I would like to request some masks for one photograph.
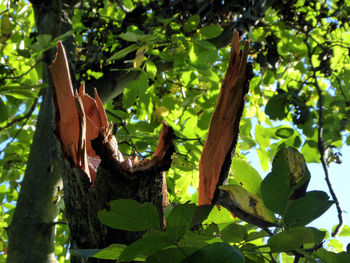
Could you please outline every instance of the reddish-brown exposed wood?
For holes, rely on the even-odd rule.
[[[85,91],[84,82],[79,90],[79,93],[73,94],[73,87],[71,81],[69,69],[65,51],[61,41],[57,43],[57,53],[55,59],[50,66],[50,70],[54,84],[55,92],[55,99],[57,114],[57,132],[64,152],[74,165],[84,170],[92,182],[96,175],[97,167],[100,161],[98,156],[92,148],[90,140],[96,138],[100,130],[108,127],[107,118],[101,102],[95,91],[95,99],[91,98]]]
[[[174,146],[172,142],[174,135],[173,129],[164,122],[162,128],[157,148],[152,159],[146,159],[140,162],[136,159],[132,161],[130,158],[124,159],[118,148],[117,142],[113,134],[111,134],[112,124],[108,125],[108,120],[102,103],[95,89],[95,99],[91,98],[85,91],[84,82],[80,88],[78,93],[76,90],[74,95],[66,56],[64,48],[61,42],[58,42],[56,58],[52,63],[50,67],[55,89],[55,99],[57,112],[57,131],[64,153],[73,164],[85,171],[92,183],[95,179],[97,170],[102,158],[113,160],[126,172],[132,176],[137,172],[146,172],[155,169],[162,171],[169,169],[171,162],[171,156],[174,150]],[[99,149],[99,155],[96,153],[91,144],[91,140],[97,139],[95,147]],[[167,200],[166,187],[162,187],[165,189],[163,200]]]
[[[221,88],[217,104],[211,120],[208,135],[204,146],[199,165],[199,174],[198,205],[211,204],[219,181],[226,158],[231,154],[235,147],[239,130],[239,123],[241,116],[244,103],[244,97],[247,92],[247,88],[251,77],[251,73],[247,72],[247,58],[249,46],[249,41],[244,41],[244,48],[241,56],[239,51],[240,41],[238,32],[234,32],[228,68],[223,82]]]

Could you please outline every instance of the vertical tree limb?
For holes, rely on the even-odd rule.
[[[58,191],[62,189],[62,184],[60,168],[57,160],[60,153],[58,141],[54,134],[55,128],[55,123],[54,106],[52,100],[53,92],[51,79],[48,70],[48,66],[54,57],[54,50],[49,50],[43,54],[43,82],[48,83],[48,87],[43,90],[42,102],[40,107],[40,111],[38,115],[36,127],[25,172],[13,217],[11,224],[8,228],[8,236],[9,240],[7,261],[8,263],[29,262],[56,262],[55,251],[55,225],[51,224],[57,220],[59,208],[53,201],[56,196]],[[53,38],[72,29],[70,20],[72,7],[68,5],[62,6],[59,1],[32,1],[34,11],[38,34],[50,34]],[[65,41],[71,59],[74,55],[74,49],[73,47],[74,37],[72,36]],[[67,16],[62,17],[62,13],[67,13]]]
[[[320,160],[324,171],[325,179],[327,186],[332,197],[335,203],[338,215],[338,224],[335,228],[332,233],[331,232],[332,237],[336,237],[342,229],[344,225],[343,215],[343,211],[340,205],[340,203],[334,190],[331,182],[326,161],[325,154],[326,149],[325,144],[323,140],[323,99],[322,90],[318,83],[318,78],[316,74],[316,70],[312,62],[312,56],[313,52],[308,42],[308,34],[305,41],[308,51],[308,57],[310,62],[314,80],[315,81],[314,85],[318,94],[319,99],[318,100],[318,135],[317,133],[318,150],[320,154]]]
[[[198,193],[198,205],[211,204],[215,198],[215,193],[218,185],[222,183],[226,179],[230,165],[232,156],[236,146],[239,130],[239,123],[243,111],[244,101],[244,96],[248,93],[249,82],[252,77],[252,69],[249,63],[247,66],[247,58],[249,47],[249,41],[244,41],[244,48],[241,54],[239,50],[240,44],[239,36],[238,32],[234,32],[232,42],[229,64],[221,88],[217,104],[211,120],[207,139],[204,146],[199,165],[199,175],[200,179]]]

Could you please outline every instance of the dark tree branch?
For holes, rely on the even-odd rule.
[[[199,144],[203,146],[204,146],[204,143],[200,140],[202,139],[201,137],[195,138],[184,138],[176,136],[175,138],[176,140],[187,141],[198,141]]]
[[[38,98],[40,95],[39,93],[39,95],[34,101],[31,107],[26,114],[13,120],[5,125],[6,126],[0,127],[0,131],[2,131],[2,130],[10,127],[15,124],[24,120],[27,119],[26,122],[31,116],[35,109],[38,102]]]
[[[308,51],[308,56],[312,71],[314,81],[314,85],[317,91],[319,97],[318,104],[318,115],[319,113],[318,120],[318,150],[320,154],[320,159],[324,172],[325,176],[325,180],[327,184],[330,193],[335,203],[338,215],[339,222],[338,224],[332,233],[332,236],[335,237],[338,235],[342,228],[344,223],[343,216],[343,212],[338,199],[334,191],[330,178],[327,166],[325,154],[326,147],[323,140],[323,97],[322,90],[318,83],[318,78],[316,74],[316,70],[312,62],[312,58],[313,52],[308,42],[308,34],[306,34],[305,44],[306,44]]]
[[[122,118],[118,116],[112,112],[108,110],[106,110],[106,113],[114,117],[120,121],[121,123],[121,125],[125,131],[127,135],[130,135],[130,133],[126,126],[126,125]],[[129,137],[130,143],[127,144],[133,149],[131,150],[135,153],[139,153],[137,154],[140,155],[138,150],[136,146],[133,142],[131,138],[130,139]]]
[[[25,120],[22,126],[18,129],[16,133],[12,138],[8,144],[0,151],[0,154],[6,150],[7,148],[17,137],[27,123],[30,117],[34,111],[36,107],[38,100],[38,98],[36,98],[32,106],[28,112],[25,115],[14,120],[10,123],[5,126],[0,128],[0,131],[13,125],[14,124],[23,120]]]
[[[0,79],[0,82],[6,79],[12,79],[10,80],[16,79],[20,79],[27,74],[33,69],[41,62],[42,62],[42,59],[39,59],[39,60],[35,62],[35,64],[30,67],[27,71],[18,76],[10,77],[7,76],[15,71],[15,69],[9,70],[11,71],[7,73],[4,77]]]

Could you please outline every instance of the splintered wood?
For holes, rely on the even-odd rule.
[[[97,168],[100,162],[100,158],[96,154],[91,145],[91,139],[96,138],[101,128],[108,128],[107,118],[102,104],[95,90],[95,99],[91,98],[85,91],[84,82],[80,88],[79,92],[74,95],[70,75],[66,54],[62,42],[58,42],[57,47],[57,53],[55,59],[50,66],[50,70],[55,88],[55,96],[57,131],[63,150],[66,156],[74,165],[83,169],[90,179],[91,183],[95,179]]]
[[[125,171],[131,173],[156,168],[160,171],[164,171],[170,168],[171,160],[171,156],[175,148],[172,142],[174,135],[173,129],[169,126],[163,123],[162,129],[158,144],[153,158],[149,160],[147,159],[140,162],[136,159],[132,160],[129,158],[124,159],[121,153],[118,149],[118,144],[112,132],[112,124],[108,124],[107,117],[101,101],[95,89],[95,100],[85,93],[84,82],[77,93],[74,94],[66,55],[63,43],[58,41],[56,57],[50,66],[50,70],[54,84],[55,96],[54,98],[56,110],[57,134],[62,146],[63,151],[66,157],[73,166],[81,168],[88,176],[91,183],[95,180],[97,169],[101,162],[101,158],[112,158]],[[95,149],[92,146],[91,141],[99,138],[98,142],[94,144]],[[99,151],[98,155],[95,151],[96,147]]]
[[[243,50],[241,55],[239,49],[240,45],[240,41],[238,32],[234,32],[229,63],[221,88],[217,104],[210,123],[208,135],[204,146],[199,165],[199,174],[198,205],[211,204],[219,181],[221,181],[221,176],[227,176],[227,171],[223,171],[225,161],[230,158],[235,148],[239,131],[239,122],[242,114],[244,103],[244,97],[248,91],[249,82],[252,74],[251,69],[247,69],[247,58],[249,47],[249,41],[245,41]]]

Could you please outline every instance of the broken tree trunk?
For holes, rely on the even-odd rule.
[[[245,40],[243,50],[240,54],[240,41],[238,32],[234,32],[229,63],[221,88],[217,104],[210,123],[208,135],[203,149],[199,165],[199,174],[198,205],[215,204],[218,196],[218,191],[217,187],[221,185],[227,178],[233,155],[236,147],[239,130],[239,125],[243,110],[244,104],[244,98],[248,91],[250,79],[252,78],[252,69],[251,65],[247,63],[247,58],[249,47],[249,41]]]
[[[142,202],[151,202],[159,211],[161,222],[163,222],[163,209],[167,204],[167,191],[164,172],[170,168],[172,155],[174,148],[172,141],[174,134],[173,129],[164,123],[163,124],[157,148],[152,159],[147,159],[140,162],[128,159],[125,160],[119,151],[116,139],[111,133],[112,127],[107,122],[107,118],[102,103],[95,91],[95,100],[85,93],[84,84],[74,96],[64,46],[58,42],[56,58],[50,67],[55,89],[57,135],[60,141],[65,157],[62,161],[63,167],[64,198],[66,209],[65,213],[69,224],[71,240],[71,248],[82,249],[103,248],[113,243],[129,244],[140,238],[142,233],[130,232],[112,229],[100,223],[97,217],[97,212],[108,207],[108,203],[112,200],[126,198]],[[72,256],[71,262],[105,262],[104,260],[88,259],[78,256]]]

